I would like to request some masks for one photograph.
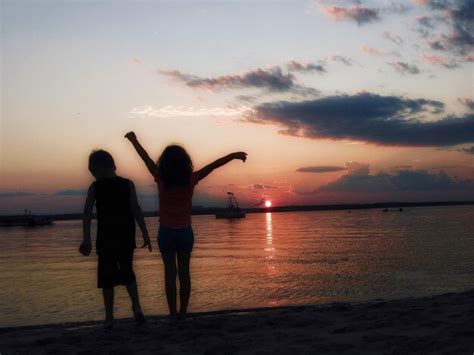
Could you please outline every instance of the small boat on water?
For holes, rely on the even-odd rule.
[[[31,215],[31,211],[25,210],[25,215],[14,216],[0,217],[0,226],[5,227],[21,226],[28,227],[50,225],[54,224],[52,218],[47,216],[41,216]]]
[[[239,206],[234,194],[231,192],[227,192],[228,198],[228,206],[226,209],[221,212],[217,212],[214,216],[218,219],[232,219],[245,218],[246,213]]]

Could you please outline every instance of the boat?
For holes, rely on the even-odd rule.
[[[245,218],[246,214],[245,211],[240,208],[234,194],[231,192],[227,192],[228,198],[228,207],[224,210],[216,213],[215,216],[218,219],[234,219]]]
[[[2,217],[0,220],[0,226],[7,227],[20,226],[29,227],[49,225],[53,224],[52,218],[47,216],[41,216],[31,215],[31,211],[25,210],[25,215],[12,216]]]

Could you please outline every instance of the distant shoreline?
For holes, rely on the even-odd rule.
[[[474,201],[432,201],[428,202],[393,202],[362,204],[345,204],[323,205],[297,205],[281,206],[266,208],[242,208],[247,213],[285,212],[323,211],[340,210],[345,210],[349,211],[353,210],[370,209],[385,209],[396,208],[419,207],[447,206],[470,205],[474,205]],[[213,215],[226,209],[221,207],[193,207],[192,215]],[[61,214],[39,215],[40,216],[49,217],[56,221],[65,220],[78,220],[82,219],[82,213],[73,213],[69,214]],[[144,213],[144,217],[152,217],[159,216],[159,211],[149,211]],[[22,215],[0,215],[0,221],[3,219],[18,217]]]

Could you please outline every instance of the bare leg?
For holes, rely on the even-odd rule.
[[[132,308],[135,320],[137,325],[141,325],[145,323],[146,323],[146,319],[143,314],[141,310],[141,306],[140,305],[136,280],[134,280],[126,286],[129,295],[132,302]]]
[[[176,317],[177,313],[176,304],[176,278],[177,274],[176,265],[176,258],[174,252],[170,252],[166,253],[161,253],[164,264],[165,272],[165,287],[167,300],[171,318],[172,317]]]
[[[190,267],[190,260],[191,252],[185,252],[183,253],[178,253],[178,272],[180,283],[180,310],[179,314],[180,318],[184,319],[185,318],[189,301],[191,288]]]
[[[137,287],[136,280],[134,280],[126,286],[129,295],[132,302],[132,309],[134,313],[134,314],[139,312],[142,310],[141,309]]]
[[[114,289],[113,287],[111,288],[103,288],[103,296],[106,315],[106,319],[105,326],[107,328],[112,328],[114,319],[113,311],[114,295]]]

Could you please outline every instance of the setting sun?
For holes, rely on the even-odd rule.
[[[271,201],[267,200],[266,202],[265,200],[265,207],[271,207],[272,205]]]

